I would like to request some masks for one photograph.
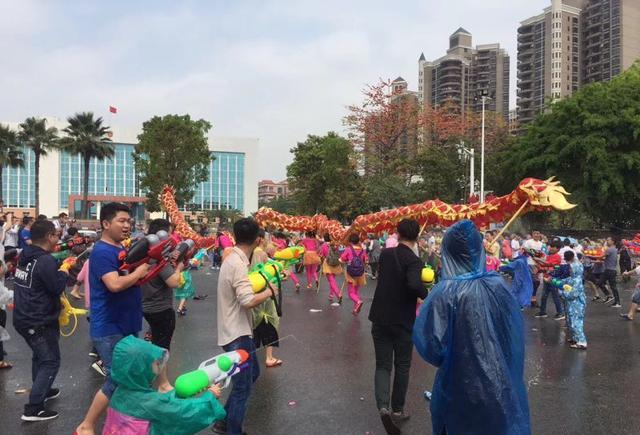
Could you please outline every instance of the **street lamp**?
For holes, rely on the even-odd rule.
[[[487,99],[492,99],[488,95],[488,90],[482,90],[480,96],[481,94],[482,108],[482,115],[481,138],[481,164],[480,187],[480,203],[483,203],[485,198],[484,179],[485,157],[485,104]]]
[[[470,198],[475,194],[475,165],[474,148],[465,148],[463,140],[458,146],[459,150],[470,157]]]

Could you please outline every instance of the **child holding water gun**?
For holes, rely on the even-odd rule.
[[[143,434],[159,435],[164,434],[191,434],[199,432],[218,420],[223,420],[226,416],[226,412],[216,398],[220,396],[220,387],[214,384],[202,396],[186,399],[178,398],[173,390],[162,394],[155,390],[152,385],[166,365],[169,355],[167,350],[130,335],[119,341],[114,348],[111,375],[117,387],[111,398],[102,435],[128,434],[132,435]]]

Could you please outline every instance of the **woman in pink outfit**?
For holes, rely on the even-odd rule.
[[[272,238],[272,242],[276,246],[278,250],[286,249],[289,245],[289,241],[283,233],[279,232],[274,234]],[[300,283],[298,278],[295,272],[295,264],[288,273],[287,276],[289,276],[294,283],[296,288],[296,292],[299,292],[300,287]]]
[[[343,269],[340,262],[340,254],[337,245],[332,244],[329,234],[325,234],[324,238],[325,242],[320,249],[320,256],[323,260],[322,267],[322,271],[328,281],[330,290],[329,295],[329,300],[332,304],[334,296],[337,298],[337,304],[342,304],[342,294],[336,282],[336,276],[343,274]]]
[[[318,284],[318,266],[320,263],[320,257],[318,253],[319,248],[319,244],[314,232],[307,232],[305,238],[299,243],[304,247],[305,251],[303,260],[307,279],[307,288],[312,289],[312,282],[314,282],[317,288]]]
[[[367,257],[366,253],[362,248],[360,242],[359,234],[350,234],[349,239],[350,244],[345,250],[339,260],[347,265],[347,269],[345,275],[348,286],[348,293],[350,298],[354,303],[353,315],[358,315],[362,307],[363,303],[359,296],[359,287],[366,285],[366,279],[364,271],[364,267],[367,262]]]

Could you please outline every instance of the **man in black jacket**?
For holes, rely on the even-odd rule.
[[[32,244],[25,247],[21,254],[15,274],[14,310],[13,323],[16,330],[25,340],[33,352],[32,363],[32,378],[33,384],[29,397],[29,401],[25,406],[22,421],[38,421],[56,418],[58,413],[46,410],[44,406],[45,402],[59,396],[59,390],[52,387],[60,366],[59,331],[58,319],[61,309],[60,297],[66,285],[67,274],[58,270],[57,262],[50,254],[59,240],[54,225],[50,221],[42,220],[34,222],[31,231]]]
[[[414,220],[404,219],[398,225],[399,244],[397,248],[384,249],[380,255],[379,266],[379,278],[368,319],[372,322],[372,334],[376,357],[375,388],[376,401],[384,425],[388,433],[400,433],[395,424],[407,420],[409,415],[404,411],[405,398],[408,386],[412,354],[413,350],[412,331],[416,316],[416,304],[418,298],[424,299],[428,295],[421,281],[422,262],[416,254],[417,242],[420,230],[418,222]],[[390,402],[390,382],[392,365],[395,366],[394,384]],[[391,403],[391,413],[388,407]]]

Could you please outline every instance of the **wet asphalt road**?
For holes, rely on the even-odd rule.
[[[330,307],[326,297],[328,293],[327,283],[323,280],[319,295],[306,289],[295,295],[291,282],[285,284],[284,315],[281,322],[281,346],[274,354],[285,361],[281,367],[264,369],[264,351],[259,351],[262,371],[250,401],[246,422],[248,434],[383,434],[373,395],[374,356],[367,316],[375,280],[360,292],[366,303],[359,317],[351,316],[352,303],[348,299],[338,308]],[[640,319],[634,323],[621,321],[618,316],[619,310],[596,303],[589,303],[585,325],[590,348],[583,352],[567,349],[563,324],[552,319],[533,319],[533,312],[525,311],[526,361],[525,375],[528,388],[533,434],[640,434],[640,387]],[[30,387],[30,353],[24,341],[9,327],[12,339],[4,344],[14,369],[0,371],[0,434],[70,434],[82,418],[103,378],[90,368],[88,328],[84,319],[74,337],[61,339],[63,362],[56,384],[62,391],[61,397],[48,403],[61,414],[58,419],[47,422],[24,423],[19,419],[27,395],[14,393],[17,389]],[[217,272],[206,269],[193,274],[198,293],[211,295],[203,301],[190,301],[187,317],[178,318],[169,367],[170,378],[196,367],[202,361],[222,351],[216,344],[215,291]],[[435,370],[414,354],[406,409],[413,415],[402,431],[407,434],[431,434],[430,416],[421,393],[432,386]],[[629,303],[631,287],[627,284],[622,292],[624,307]],[[555,313],[550,300],[549,313]]]

